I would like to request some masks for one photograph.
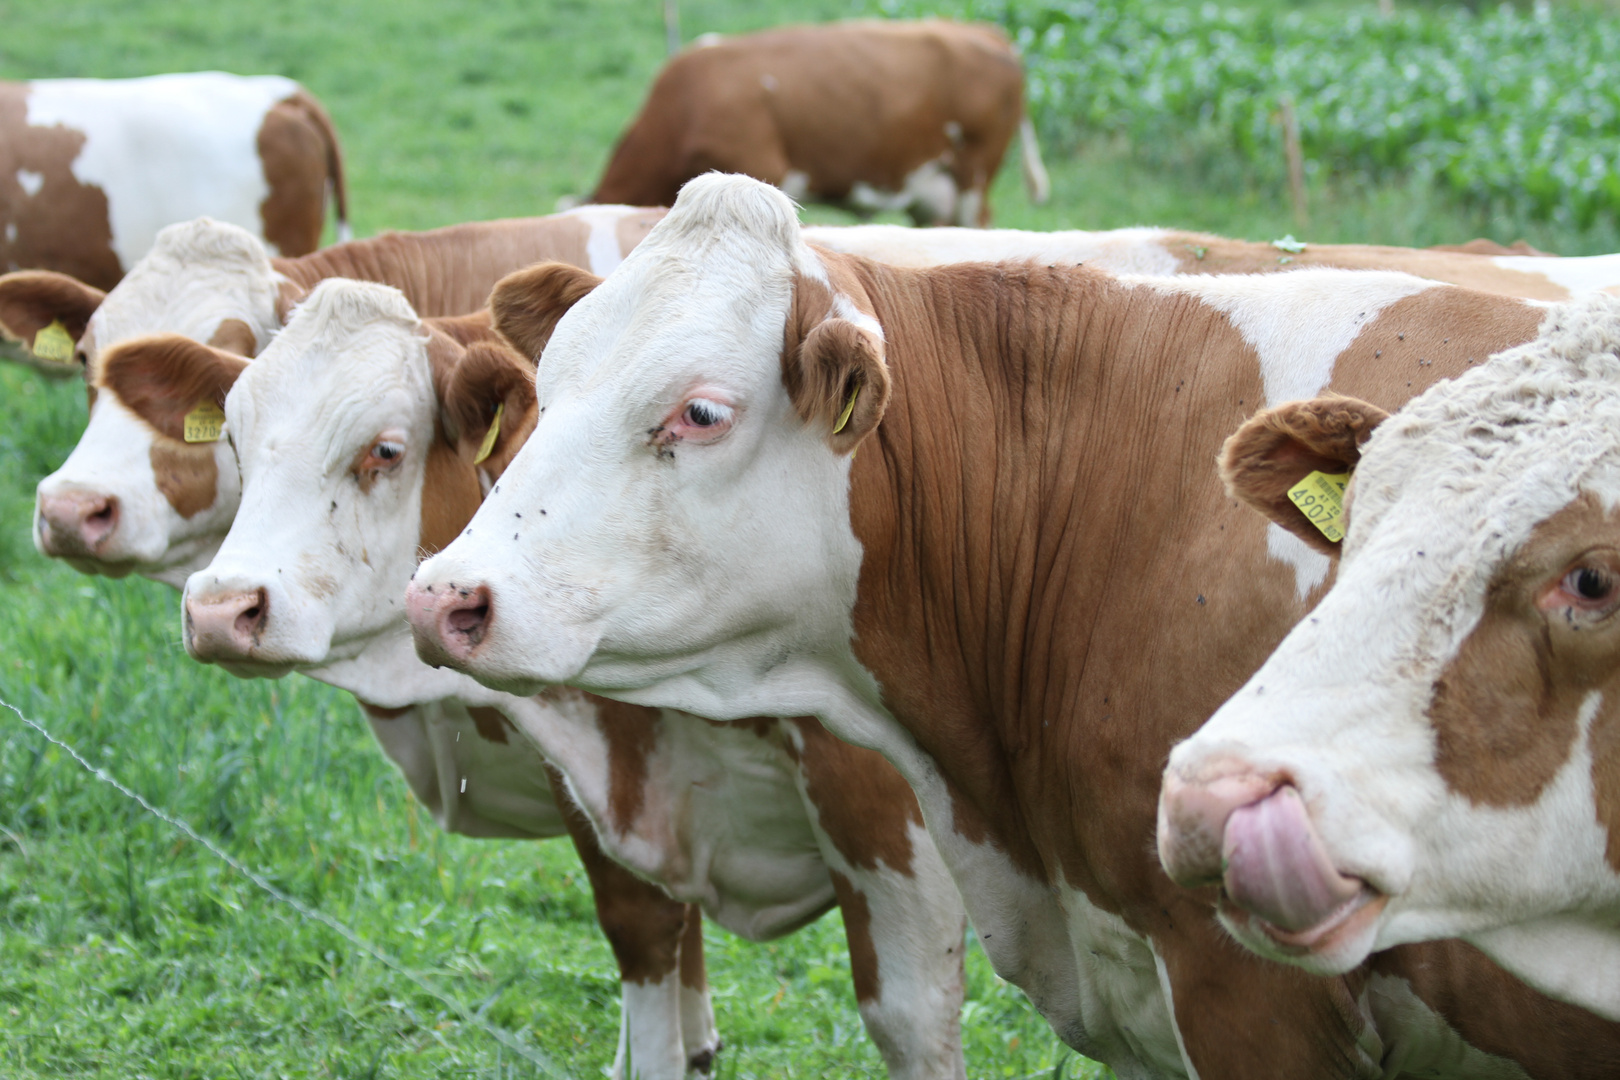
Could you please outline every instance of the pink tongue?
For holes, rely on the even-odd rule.
[[[1337,872],[1311,822],[1299,794],[1292,786],[1282,786],[1267,798],[1231,813],[1226,826],[1223,845],[1224,884],[1230,900],[1284,931],[1299,932],[1320,925],[1363,888],[1361,881]]]

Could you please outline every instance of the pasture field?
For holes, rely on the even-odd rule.
[[[288,892],[346,924],[408,969],[548,1056],[562,1076],[593,1077],[613,1057],[618,980],[577,862],[567,844],[472,841],[440,834],[378,752],[349,697],[299,677],[248,684],[190,662],[179,645],[176,595],[148,581],[91,579],[38,557],[27,538],[34,483],[66,457],[85,421],[83,390],[0,364],[0,697],[49,727],[156,804],[183,818]],[[308,922],[92,777],[0,710],[0,1077],[530,1077],[538,1069],[327,928]],[[119,76],[213,68],[298,77],[330,107],[345,142],[356,233],[550,211],[559,196],[588,190],[664,53],[658,0],[492,0],[471,6],[416,0],[291,0],[271,6],[230,0],[0,1],[0,77]],[[1035,228],[1168,224],[1268,239],[1297,230],[1276,179],[1203,147],[1131,144],[1121,134],[1043,121],[1055,196],[1047,208],[1029,207],[1011,167],[994,189],[999,224]],[[724,1049],[720,1078],[882,1075],[855,1011],[837,914],[777,943],[756,946],[709,927],[705,939]],[[1429,244],[1488,234],[1573,253],[1614,242],[1563,222],[1527,222],[1448,202],[1433,186],[1399,178],[1343,180],[1312,174],[1313,240]],[[1065,1051],[1017,993],[972,950],[964,1028],[971,1077],[1108,1076]],[[687,0],[682,11],[685,37],[876,10],[858,0]],[[813,220],[848,220],[817,208]]]

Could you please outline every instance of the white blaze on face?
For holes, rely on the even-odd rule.
[[[120,576],[134,571],[178,587],[195,566],[206,564],[226,531],[234,513],[239,489],[235,467],[224,441],[211,447],[219,469],[214,504],[188,518],[181,515],[159,488],[152,461],[151,448],[160,435],[110,393],[99,393],[83,436],[62,467],[39,483],[37,493],[40,498],[79,494],[117,499],[117,526],[94,560],[74,558],[67,560],[83,572]],[[39,503],[36,499],[35,537],[39,537]]]
[[[1613,532],[1585,526],[1573,537],[1536,547],[1537,528],[1585,500],[1611,520],[1620,500],[1620,303],[1601,295],[1553,311],[1539,338],[1427,392],[1380,426],[1366,444],[1350,489],[1350,524],[1335,585],[1246,685],[1170,757],[1169,771],[1185,780],[1237,771],[1286,776],[1298,790],[1337,872],[1358,877],[1389,898],[1370,949],[1440,937],[1465,936],[1529,982],[1620,1019],[1620,982],[1604,978],[1608,999],[1570,998],[1570,987],[1592,984],[1558,965],[1605,951],[1559,947],[1569,930],[1553,917],[1570,916],[1618,948],[1612,928],[1620,917],[1620,878],[1605,856],[1610,843],[1594,791],[1594,757],[1601,753],[1594,727],[1612,707],[1601,685],[1569,683],[1572,650],[1604,648],[1605,623],[1539,609],[1540,598],[1587,550],[1613,551]],[[1457,757],[1443,776],[1436,690],[1489,614],[1505,626],[1542,627],[1552,652],[1545,678],[1569,700],[1564,714],[1539,718],[1534,708],[1505,707],[1476,719],[1502,747],[1492,762],[1497,792],[1516,770],[1536,772],[1540,780],[1521,797],[1482,796],[1459,771],[1479,766]],[[1568,750],[1560,742],[1549,767],[1522,748],[1542,726],[1573,723]],[[1505,702],[1525,701],[1509,669],[1470,678],[1470,687],[1485,693],[1500,679]],[[1504,938],[1490,928],[1516,924],[1528,932]]]
[[[202,342],[209,342],[227,319],[242,321],[253,333],[261,349],[279,328],[276,309],[279,282],[263,243],[245,228],[208,218],[199,218],[162,229],[154,246],[107,295],[88,323],[84,342],[97,351],[140,335],[167,332],[181,334]]]
[[[173,332],[207,343],[229,318],[246,324],[262,347],[280,325],[276,316],[277,281],[263,245],[243,228],[203,218],[163,229],[155,246],[110,293],[92,316],[80,344],[93,370],[101,350],[146,334]],[[161,437],[107,392],[99,393],[84,434],[66,462],[37,486],[39,498],[68,493],[94,494],[118,499],[118,522],[104,549],[104,563],[76,562],[86,572],[132,570],[176,584],[208,561],[234,515],[239,485],[235,459],[226,440],[211,444],[218,476],[215,501],[205,512],[182,518],[158,488],[151,462],[152,447]]]
[[[723,719],[750,715],[751,688],[776,674],[783,657],[821,654],[823,641],[845,650],[860,554],[847,519],[847,460],[830,452],[822,431],[800,421],[783,387],[780,357],[795,273],[826,279],[818,258],[801,242],[792,204],[774,189],[751,180],[714,175],[689,183],[676,207],[608,279],[565,315],[550,341],[536,377],[540,422],[464,535],[417,571],[417,589],[486,583],[494,597],[491,628],[479,649],[477,677],[506,689],[532,689],[539,682],[567,682],[626,691],[664,682],[660,703]],[[710,442],[662,442],[651,434],[675,420],[695,397],[730,410],[730,430]]]
[[[380,634],[403,630],[400,599],[416,561],[425,459],[434,435],[433,393],[425,337],[412,310],[396,289],[334,278],[318,285],[263,356],[243,372],[226,401],[226,415],[243,475],[242,503],[230,532],[211,565],[187,581],[187,598],[264,588],[270,609],[261,647],[266,663],[297,667],[346,658]],[[358,474],[356,466],[374,449],[392,463],[374,476]]]
[[[125,268],[131,267],[150,249],[162,227],[203,214],[261,233],[260,205],[270,193],[256,145],[260,127],[269,108],[300,91],[297,82],[278,76],[242,77],[216,72],[163,75],[123,80],[65,79],[30,82],[26,118],[31,127],[63,126],[85,133],[85,142],[71,169],[79,183],[99,187],[107,196],[113,248]]]

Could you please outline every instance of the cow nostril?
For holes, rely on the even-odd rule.
[[[268,596],[262,587],[256,592],[255,603],[238,613],[234,622],[235,630],[240,637],[256,639],[262,634],[268,614]]]
[[[459,632],[468,633],[472,632],[479,628],[484,622],[488,612],[488,606],[486,602],[475,607],[458,608],[449,614],[447,621],[450,628]]]

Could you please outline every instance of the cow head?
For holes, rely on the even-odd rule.
[[[1315,531],[1285,493],[1310,471],[1354,472],[1336,584],[1243,689],[1171,755],[1161,796],[1158,847],[1167,872],[1185,885],[1221,884],[1223,923],[1251,949],[1325,974],[1346,971],[1375,949],[1428,938],[1464,936],[1539,988],[1620,1019],[1620,996],[1611,979],[1620,915],[1620,357],[1620,302],[1601,296],[1550,313],[1539,338],[1417,398],[1390,420],[1372,406],[1340,398],[1282,405],[1254,419],[1229,442],[1224,464],[1230,490],[1303,536]]]
[[[269,348],[237,380],[224,409],[243,477],[240,509],[212,564],[189,577],[184,594],[185,646],[194,657],[244,675],[275,675],[352,658],[381,636],[405,634],[400,598],[420,557],[450,541],[472,515],[481,494],[475,472],[521,430],[530,400],[527,365],[500,344],[463,345],[418,318],[397,290],[385,286],[334,279],[317,286]],[[496,410],[513,416],[508,432],[489,432]]]
[[[30,330],[59,320],[74,339],[90,395],[90,421],[80,442],[61,468],[38,484],[34,541],[44,555],[63,558],[83,572],[120,575],[134,571],[179,584],[191,569],[205,561],[232,518],[236,487],[235,464],[223,442],[187,443],[141,416],[141,403],[124,397],[125,391],[140,395],[155,373],[146,369],[138,381],[113,372],[112,351],[120,344],[154,334],[177,333],[235,356],[251,357],[271,339],[287,299],[261,243],[244,229],[203,218],[164,229],[153,248],[106,297],[62,275],[19,273],[0,278],[0,318],[9,334],[26,338]],[[171,346],[161,362],[187,365],[202,355]],[[135,364],[150,368],[160,357],[145,352]]]
[[[528,356],[545,343],[536,378],[537,426],[462,537],[418,569],[406,602],[423,658],[458,668],[497,688],[527,693],[544,683],[570,682],[631,698],[656,684],[659,703],[718,717],[750,715],[749,687],[847,648],[861,551],[848,523],[848,456],[880,420],[889,391],[882,332],[852,270],[802,244],[792,204],[775,189],[746,178],[711,174],[688,183],[670,216],[600,285],[559,264],[535,269],[504,281],[492,298],[498,326]]]

